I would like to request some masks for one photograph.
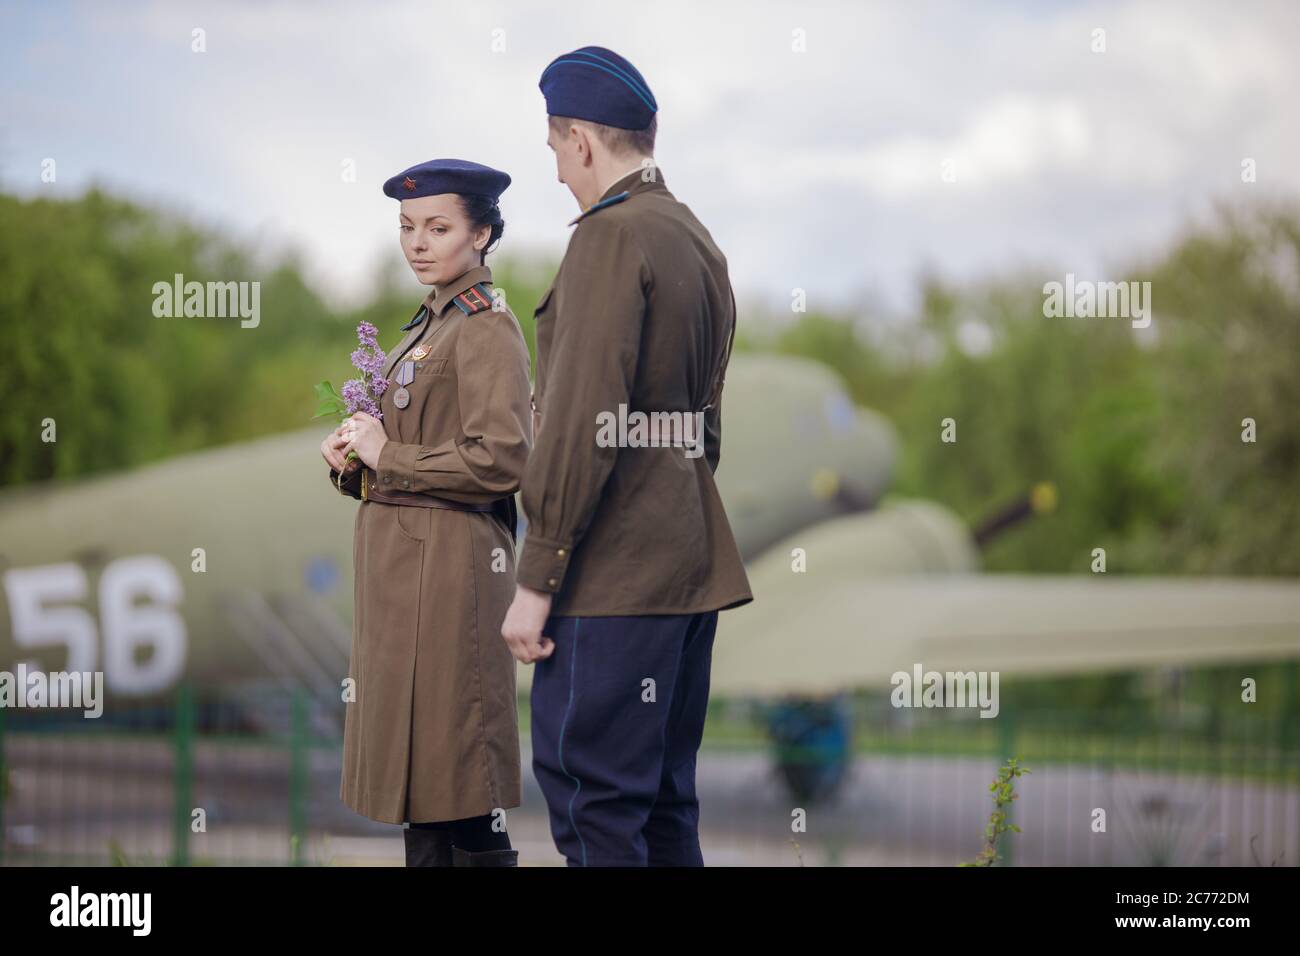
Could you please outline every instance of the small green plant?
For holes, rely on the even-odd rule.
[[[790,841],[798,862],[798,866],[804,867],[805,865],[800,844],[791,836]]]
[[[121,845],[114,839],[108,840],[108,853],[112,866],[121,867],[127,867],[133,865]]]
[[[997,852],[997,842],[999,837],[1008,831],[1021,832],[1019,826],[1007,822],[1007,808],[1019,796],[1013,792],[1015,778],[1031,772],[1027,769],[1020,766],[1017,758],[1012,758],[999,771],[998,776],[989,788],[994,795],[994,810],[984,831],[985,845],[974,862],[963,862],[958,866],[985,867],[991,866],[1000,858]]]

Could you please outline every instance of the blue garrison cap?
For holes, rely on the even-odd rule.
[[[539,87],[544,95],[548,114],[582,119],[618,128],[637,130],[646,129],[657,112],[657,102],[641,74],[626,59],[603,47],[588,46],[558,57],[549,64],[541,76]]]
[[[511,182],[511,178],[507,173],[473,162],[456,159],[434,159],[409,168],[393,176],[384,183],[383,192],[394,199],[415,198],[436,194],[453,193],[485,196],[495,201]]]

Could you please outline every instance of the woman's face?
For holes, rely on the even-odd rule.
[[[492,231],[487,225],[472,231],[463,212],[459,198],[456,194],[440,194],[401,200],[399,219],[401,245],[407,260],[420,282],[426,285],[441,285],[451,281],[469,269],[480,264],[480,252],[486,245]]]

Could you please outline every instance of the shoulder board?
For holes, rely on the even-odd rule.
[[[575,225],[586,217],[602,209],[621,202],[627,199],[630,194],[627,190],[618,194],[597,202],[569,223],[570,226]]]
[[[453,302],[468,316],[491,308],[493,304],[492,288],[487,282],[481,282],[453,298]]]
[[[424,319],[428,312],[427,306],[422,305],[410,321],[401,327],[399,331],[407,331],[416,326]]]

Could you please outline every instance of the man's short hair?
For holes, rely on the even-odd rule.
[[[559,134],[567,133],[568,127],[572,125],[583,125],[592,130],[605,147],[615,156],[625,156],[630,155],[653,156],[657,126],[657,117],[652,117],[648,126],[641,130],[633,130],[610,126],[586,120],[563,116],[549,115],[550,126]]]

